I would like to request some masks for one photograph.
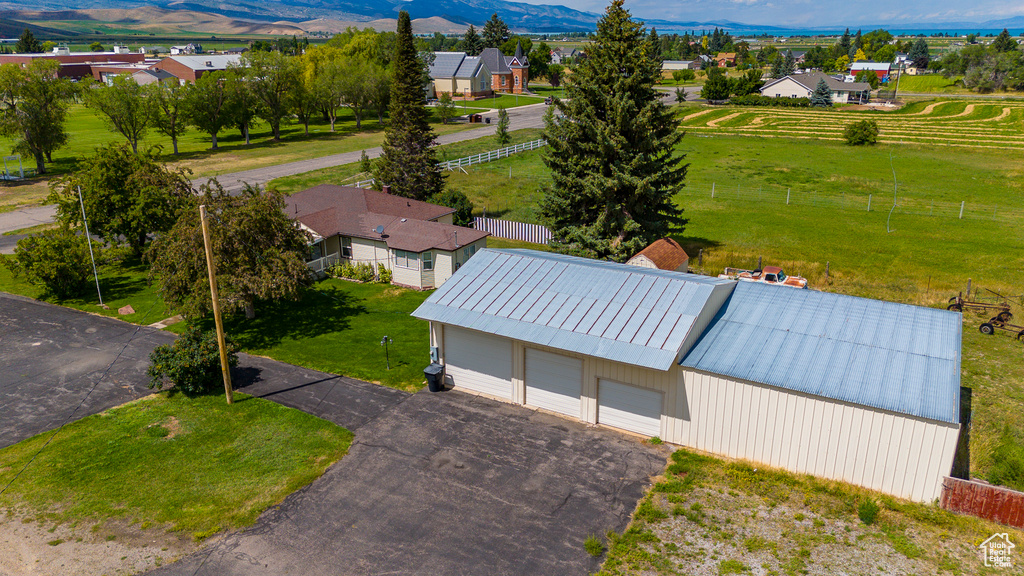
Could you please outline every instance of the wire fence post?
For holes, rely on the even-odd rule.
[[[790,197],[791,189],[789,188],[787,188],[787,193],[786,204],[789,205],[790,203]]]
[[[867,207],[867,211],[870,212],[871,210],[871,204],[872,196],[870,193],[869,195]]]
[[[711,198],[714,199],[715,195],[715,184],[713,181],[711,192]]]
[[[963,215],[964,211],[965,201],[962,201],[959,213],[959,219],[963,219]]]

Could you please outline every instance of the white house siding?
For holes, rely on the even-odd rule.
[[[776,83],[766,87],[761,90],[761,94],[769,97],[792,98],[809,98],[811,91],[789,78],[784,78]]]
[[[421,275],[420,271],[421,265],[418,254],[410,254],[409,263],[409,267],[396,265],[393,258],[388,264],[392,271],[392,282],[399,285],[415,287],[421,287]]]
[[[434,266],[434,286],[440,286],[454,273],[454,265],[452,259],[452,253],[440,250],[434,250],[435,261]]]
[[[391,264],[389,260],[389,251],[387,245],[382,241],[377,241],[360,238],[352,238],[352,260],[357,263],[378,263],[383,262],[386,266],[390,268]]]
[[[438,286],[435,282],[435,275],[433,269],[429,270],[422,269],[420,272],[420,282],[419,286],[423,288],[432,288]],[[436,258],[437,251],[432,251],[434,259]],[[437,264],[435,260],[434,266],[436,269]]]
[[[678,389],[684,392],[675,396],[671,411],[678,420],[664,438],[674,443],[729,457],[743,459],[793,471],[846,482],[917,501],[931,501],[940,495],[942,478],[950,472],[960,426],[826,399],[677,367]]]

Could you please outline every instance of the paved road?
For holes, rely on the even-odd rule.
[[[360,161],[362,150],[287,163],[217,176],[218,181],[228,190],[236,191],[241,189],[245,183],[264,185],[273,179]],[[0,213],[0,234],[54,221],[55,206],[38,206],[8,212]],[[511,130],[543,127],[543,117],[547,107],[543,103],[508,109]],[[442,135],[437,138],[438,144],[448,144],[495,135],[497,111],[492,111],[481,115],[492,118],[492,124],[485,124],[478,128]],[[19,237],[0,237],[0,253],[11,253]],[[382,153],[380,147],[365,150],[369,157],[376,158]],[[207,182],[209,178],[198,178],[192,182],[196,188]]]

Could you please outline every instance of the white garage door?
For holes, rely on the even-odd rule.
[[[525,354],[525,367],[526,405],[542,408],[577,418],[581,417],[582,360],[570,357],[527,348]]]
[[[446,372],[455,387],[476,391],[507,400],[512,400],[512,343],[508,339],[480,332],[457,328],[445,325],[444,330],[444,351]]]
[[[606,380],[600,380],[598,394],[598,423],[649,436],[659,436],[661,432],[662,395],[660,391],[637,387]]]

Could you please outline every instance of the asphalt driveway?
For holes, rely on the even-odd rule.
[[[311,485],[289,496],[279,507],[269,510],[248,530],[228,536],[192,556],[150,573],[154,575],[355,575],[386,574],[421,575],[588,574],[600,566],[582,547],[587,535],[623,530],[650,476],[662,471],[668,451],[639,443],[637,439],[538,412],[458,392],[431,393],[422,391],[399,403],[359,430],[348,454]]]
[[[642,444],[637,439],[562,418],[460,392],[410,394],[369,383],[297,367],[264,358],[242,355],[234,375],[239,390],[323,417],[355,432],[355,440],[348,454],[311,485],[289,496],[281,505],[264,513],[252,528],[211,542],[201,552],[152,572],[159,575],[219,575],[506,574],[588,574],[599,566],[582,548],[587,535],[623,530],[650,477],[663,469],[668,449]],[[150,393],[145,375],[150,350],[173,339],[174,334],[0,293],[0,448],[59,425],[72,415],[74,420]]]

